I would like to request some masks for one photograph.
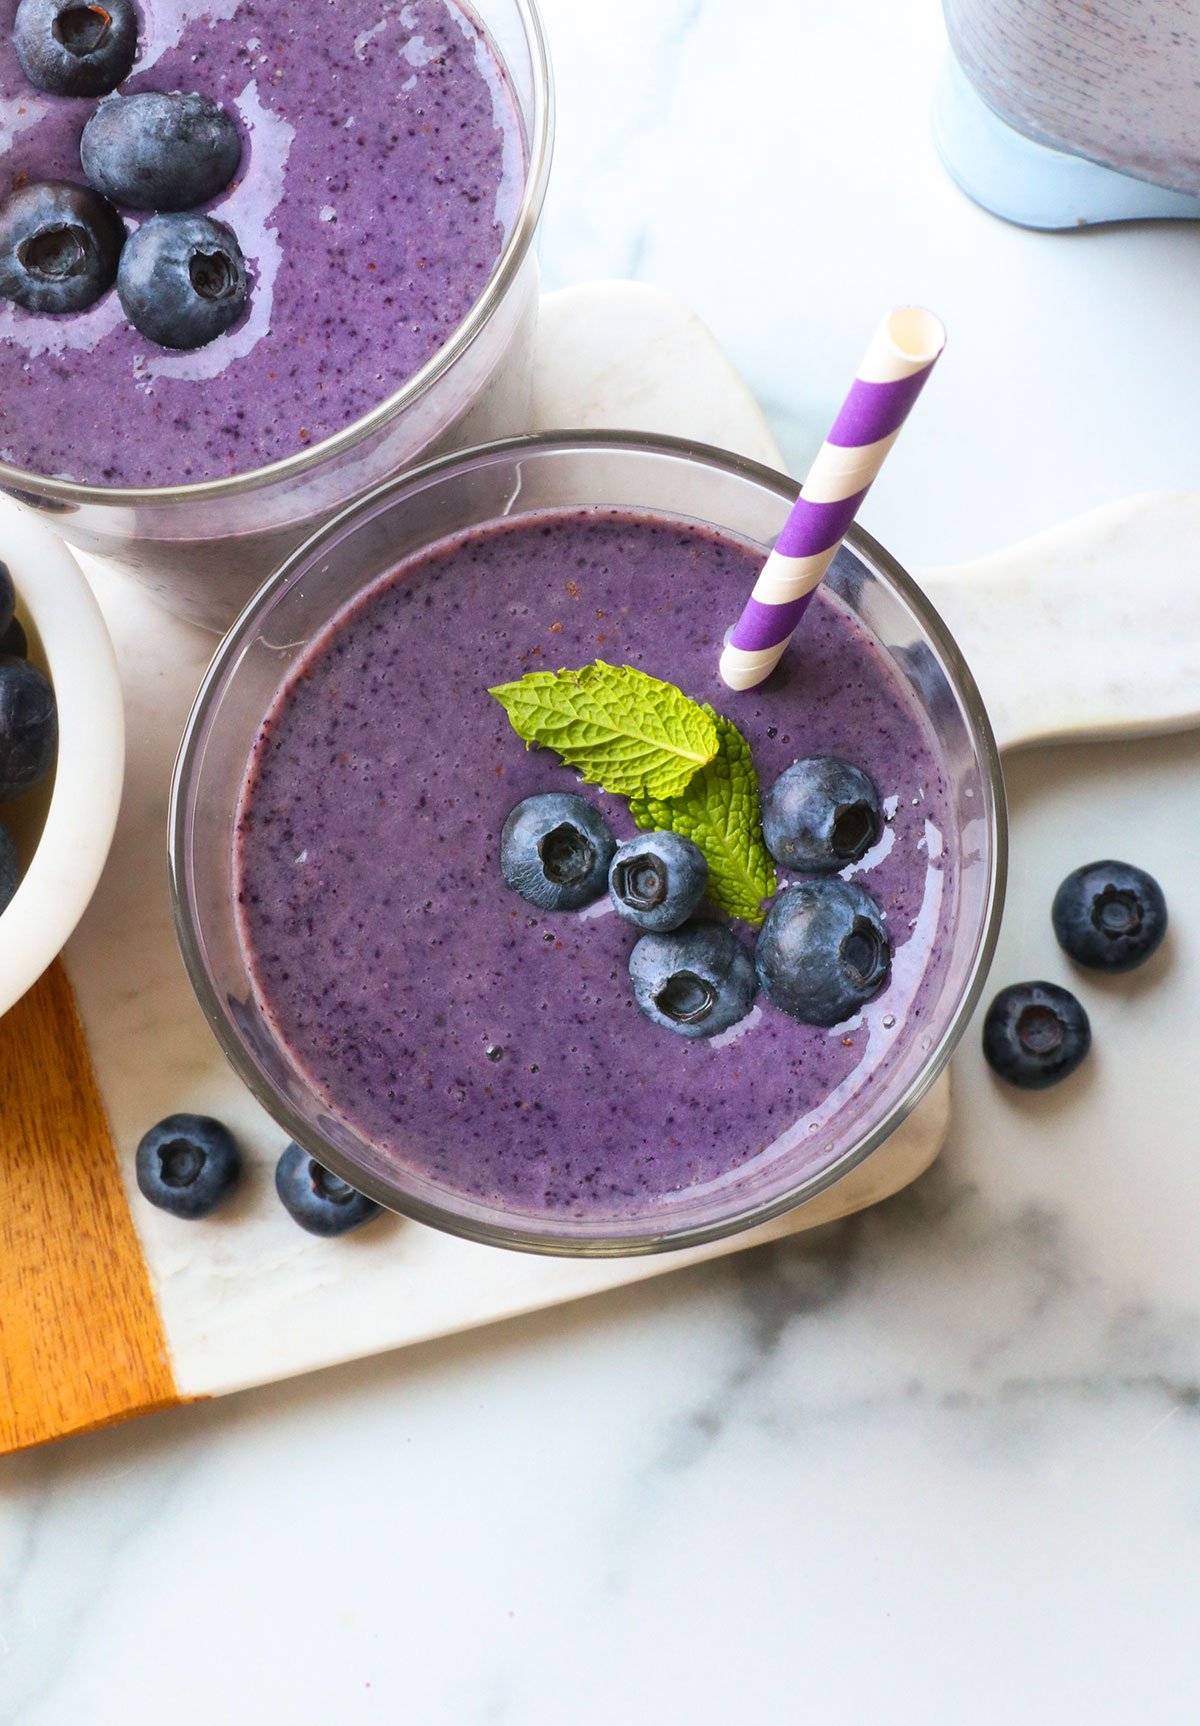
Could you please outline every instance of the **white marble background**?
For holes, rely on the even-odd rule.
[[[1077,1722],[1193,1723],[1200,1715],[1194,1627],[1200,1598],[1200,1091],[1184,965],[1194,947],[1200,737],[1032,754],[1011,764],[1015,881],[996,976],[1066,975],[1045,926],[1053,885],[1084,853],[1133,852],[1159,868],[1177,917],[1171,944],[1135,981],[1087,986],[1098,1048],[1089,1073],[1040,1100],[1000,1094],[967,1046],[957,1064],[957,1129],[939,1166],[906,1196],[821,1234],[492,1330],[135,1424],[0,1463],[0,1721],[5,1726],[338,1726],[400,1720],[426,1726],[591,1726],[676,1720],[944,1726]],[[958,197],[932,159],[925,118],[942,39],[934,0],[544,0],[561,80],[561,147],[544,255],[549,285],[606,274],[651,278],[692,300],[757,389],[796,465],[810,452],[881,305],[923,297],[944,313],[953,345],[921,408],[916,470],[898,456],[873,495],[866,523],[915,566],[973,555],[1125,492],[1200,480],[1199,228],[1033,236],[989,220]],[[1103,1138],[1080,1131],[1080,1097],[1105,1105]]]

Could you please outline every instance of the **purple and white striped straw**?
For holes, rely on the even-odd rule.
[[[876,332],[835,422],[810,469],[798,498],[723,650],[719,670],[725,684],[742,691],[761,684],[779,662],[819,582],[825,574],[943,348],[946,334],[939,320],[921,307],[901,307],[889,312]]]

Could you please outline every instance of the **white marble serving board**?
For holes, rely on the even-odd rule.
[[[842,1215],[894,1192],[930,1164],[943,1141],[948,1120],[948,1081],[943,1079],[912,1118],[867,1164],[827,1193],[766,1228],[699,1251],[617,1262],[550,1260],[471,1245],[392,1216],[341,1242],[323,1242],[303,1234],[282,1211],[272,1188],[273,1167],[285,1138],[229,1071],[191,994],[172,933],[166,882],[166,800],[175,751],[196,688],[214,647],[213,638],[168,616],[127,579],[92,559],[85,560],[114,639],[126,692],[129,753],[122,817],[100,889],[67,949],[66,960],[121,1160],[122,1170],[182,1396],[211,1395],[433,1337],[628,1282]],[[534,399],[534,426],[592,425],[669,432],[724,445],[777,468],[783,464],[757,405],[704,326],[676,299],[648,288],[619,283],[563,291],[544,300]],[[185,1224],[147,1206],[133,1185],[133,1155],[140,1135],[161,1116],[180,1110],[214,1114],[233,1126],[246,1153],[248,1176],[232,1204],[204,1225]]]

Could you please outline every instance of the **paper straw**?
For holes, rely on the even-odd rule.
[[[817,454],[791,512],[722,653],[719,670],[725,684],[736,690],[750,689],[763,681],[776,666],[943,348],[946,334],[938,319],[920,307],[901,307],[889,312],[877,330],[828,437]]]

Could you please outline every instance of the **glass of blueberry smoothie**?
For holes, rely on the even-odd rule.
[[[266,1107],[315,1160],[390,1207],[479,1241],[560,1254],[628,1254],[694,1244],[758,1223],[817,1193],[870,1154],[922,1096],[946,1062],[979,990],[998,925],[1006,854],[998,753],[973,680],[943,625],[909,577],[865,533],[853,528],[781,665],[759,689],[734,694],[717,675],[722,642],[797,494],[793,481],[715,449],[630,435],[567,433],[509,441],[438,460],[372,494],[317,534],[260,590],[227,637],[199,695],[177,766],[171,821],[174,911],[189,976],[228,1058]]]
[[[259,0],[10,0],[0,42],[0,486],[82,549],[112,557],[152,587],[173,611],[219,629],[317,522],[431,451],[525,429],[537,304],[536,235],[548,174],[553,119],[549,66],[535,0],[320,0],[305,9]]]

